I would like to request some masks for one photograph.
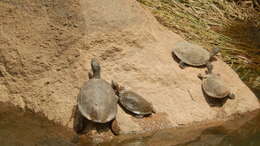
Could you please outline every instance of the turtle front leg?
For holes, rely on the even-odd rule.
[[[183,69],[186,67],[186,64],[182,61],[179,62],[179,66],[182,70]]]
[[[198,78],[202,80],[208,77],[206,76],[208,75],[204,75],[200,73],[197,75]]]
[[[111,124],[111,131],[112,131],[114,135],[119,135],[120,133],[120,128],[116,119],[112,121]]]
[[[231,93],[228,95],[229,99],[235,99],[235,94],[233,93]]]
[[[84,118],[82,114],[80,112],[77,106],[76,109],[76,110],[74,122],[74,127],[73,127],[77,134],[78,133],[82,133],[83,132],[85,127],[84,122]]]
[[[157,112],[153,106],[152,111],[152,113],[154,114],[158,113]]]

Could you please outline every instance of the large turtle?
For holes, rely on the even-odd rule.
[[[152,115],[150,114],[155,113],[155,111],[151,103],[150,103],[141,96],[133,91],[127,90],[123,87],[118,85],[116,82],[112,81],[112,86],[116,93],[119,97],[119,102],[122,107],[127,111],[131,113],[136,117],[139,118],[143,118],[141,117]]]
[[[201,46],[193,44],[186,42],[180,42],[176,44],[172,51],[173,55],[174,55],[180,60],[179,65],[182,69],[186,67],[184,66],[187,64],[193,66],[203,66],[207,64],[211,59],[214,56],[220,51],[220,48],[214,48],[209,52],[201,47]]]
[[[75,117],[75,121],[74,128],[77,133],[79,133],[83,131],[86,123],[88,123],[85,121],[91,121],[97,123],[107,123],[113,121],[113,123],[118,123],[113,119],[115,119],[117,112],[117,107],[118,97],[116,96],[114,91],[110,84],[106,81],[102,79],[100,74],[101,68],[99,64],[96,59],[92,59],[91,62],[91,67],[93,72],[92,76],[90,72],[89,74],[90,80],[84,83],[83,87],[80,90],[77,101],[77,112]],[[117,129],[113,129],[113,127],[118,127],[113,125],[111,129],[115,134],[119,134],[118,133]],[[86,118],[87,120],[84,119]]]
[[[222,98],[229,97],[231,99],[235,99],[235,96],[230,90],[222,79],[221,79],[219,74],[212,73],[213,67],[213,65],[211,64],[207,64],[207,70],[208,74],[206,75],[198,74],[198,77],[203,80],[202,84],[202,88],[204,92],[205,93],[210,97],[220,99],[224,99]]]

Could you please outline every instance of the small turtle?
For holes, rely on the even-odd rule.
[[[119,102],[121,106],[129,112],[133,114],[134,114],[135,117],[139,118],[143,118],[144,116],[148,116],[155,112],[155,111],[151,103],[150,103],[142,97],[136,93],[132,91],[127,90],[123,87],[118,85],[118,84],[113,81],[112,82],[112,86],[116,93],[119,97]]]
[[[198,74],[198,77],[203,80],[202,84],[202,88],[205,93],[210,97],[215,98],[222,99],[226,97],[229,97],[231,99],[235,99],[235,96],[226,85],[224,81],[220,78],[220,74],[218,74],[212,73],[213,67],[213,65],[211,64],[207,64],[207,75]]]
[[[186,42],[180,42],[176,44],[172,51],[173,55],[174,55],[180,60],[179,65],[182,69],[186,67],[184,66],[187,64],[193,66],[202,66],[207,64],[211,59],[214,56],[220,51],[220,48],[214,48],[209,52],[200,46]]]
[[[113,121],[111,130],[115,134],[119,133],[118,132],[118,131],[112,128],[118,126],[113,126],[115,122],[115,118],[117,113],[117,107],[118,97],[116,96],[114,91],[111,85],[106,81],[102,79],[101,80],[100,72],[101,68],[99,64],[96,59],[92,59],[91,62],[91,67],[93,72],[93,76],[90,72],[89,74],[90,80],[84,83],[83,87],[80,90],[77,101],[77,106],[75,120],[74,128],[77,133],[81,133],[84,129],[85,125],[87,121],[91,121],[97,123],[107,123],[111,121]],[[88,120],[83,120],[86,118]]]

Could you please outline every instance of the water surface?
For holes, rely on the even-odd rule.
[[[208,126],[197,127],[197,126],[186,128],[181,128],[175,129],[173,133],[167,130],[159,132],[156,132],[148,136],[138,137],[128,139],[122,138],[116,138],[108,143],[98,144],[104,146],[158,146],[158,145],[165,146],[169,145],[186,146],[260,146],[260,114],[259,110],[254,112],[240,115],[231,121],[226,122],[220,126],[205,128]],[[1,146],[76,146],[74,145],[87,146],[92,144],[85,143],[83,138],[77,145],[71,142],[76,135],[73,131],[57,125],[49,121],[45,118],[29,111],[25,111],[10,105],[4,104],[0,104],[0,142]]]
[[[29,111],[24,111],[11,105],[7,104],[0,103],[0,146],[71,146],[73,145],[70,141],[74,134],[72,131],[63,127],[57,125],[49,121],[45,118],[41,116],[35,114]]]

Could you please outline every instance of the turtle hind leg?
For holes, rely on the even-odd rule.
[[[228,95],[229,99],[235,99],[235,94],[233,93],[231,93]]]
[[[112,121],[111,124],[111,130],[114,135],[119,135],[120,133],[120,128],[116,119]]]
[[[75,117],[73,127],[74,125],[73,129],[74,127],[75,132],[79,134],[83,132],[85,127],[84,120],[84,118],[80,112],[77,106],[76,108]]]
[[[140,119],[145,117],[145,115],[137,114],[135,114],[134,117]]]
[[[152,113],[154,114],[158,113],[157,112],[153,106],[152,108]]]
[[[88,78],[91,79],[93,78],[93,73],[89,72],[88,73]]]
[[[182,70],[183,69],[186,67],[186,64],[182,61],[179,62],[179,66]]]

